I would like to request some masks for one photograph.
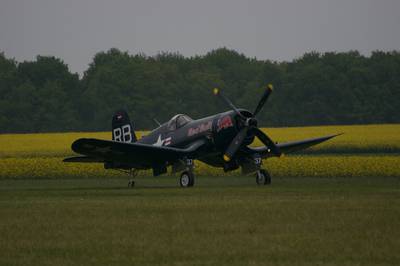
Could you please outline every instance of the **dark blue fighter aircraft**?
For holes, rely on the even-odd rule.
[[[195,120],[183,114],[178,114],[140,139],[137,138],[127,113],[123,110],[116,112],[112,119],[112,141],[89,138],[81,138],[72,143],[72,150],[82,155],[77,157],[66,158],[63,162],[94,163],[103,163],[105,169],[114,169],[128,171],[133,177],[138,170],[152,169],[154,177],[168,172],[167,167],[171,166],[172,173],[180,172],[180,187],[190,187],[194,185],[194,160],[198,160],[215,167],[220,167],[226,172],[241,168],[243,174],[255,173],[257,185],[271,184],[271,178],[268,172],[262,168],[262,160],[272,157],[279,157],[284,153],[289,153],[307,148],[337,136],[333,135],[285,143],[275,143],[262,131],[257,126],[257,121],[255,117],[263,107],[272,90],[272,85],[268,85],[263,95],[253,113],[247,110],[236,108],[229,99],[224,96],[218,89],[214,89],[214,94],[222,99],[232,110],[207,117]],[[264,145],[260,147],[250,147],[256,136]],[[135,181],[131,180],[128,185],[133,187]]]

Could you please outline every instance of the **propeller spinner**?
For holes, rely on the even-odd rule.
[[[232,159],[243,143],[243,142],[248,134],[251,134],[257,137],[274,155],[280,157],[281,153],[279,149],[273,141],[262,131],[257,127],[257,121],[255,117],[261,110],[265,104],[273,89],[273,87],[270,83],[259,101],[255,110],[251,117],[245,117],[233,104],[226,96],[222,94],[218,88],[214,88],[214,95],[218,96],[237,114],[243,125],[239,132],[233,139],[229,145],[223,156],[224,160],[228,162]]]

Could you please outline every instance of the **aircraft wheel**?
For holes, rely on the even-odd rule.
[[[259,185],[266,185],[271,184],[271,177],[269,173],[265,170],[264,169],[260,169],[256,174],[256,183]]]
[[[183,187],[192,187],[194,184],[194,177],[193,173],[189,172],[190,171],[186,171],[182,173],[180,179],[180,186]]]
[[[132,188],[136,185],[135,184],[134,180],[130,180],[128,183],[128,187],[131,188]]]

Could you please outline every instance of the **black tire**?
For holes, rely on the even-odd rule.
[[[130,180],[128,183],[128,187],[131,188],[132,188],[136,185],[135,184],[134,180]]]
[[[269,173],[265,170],[264,169],[260,169],[256,174],[256,183],[259,185],[267,185],[271,184],[271,177]]]
[[[188,171],[186,171],[181,174],[180,180],[179,182],[181,187],[185,188],[188,187],[192,187],[194,184],[194,174]]]

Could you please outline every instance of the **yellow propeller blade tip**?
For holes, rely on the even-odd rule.
[[[219,89],[218,88],[214,88],[213,91],[214,95],[218,95],[219,93]]]
[[[230,160],[230,157],[224,154],[223,159],[227,162],[231,161]]]
[[[272,92],[273,90],[273,85],[272,84],[268,84],[267,86],[269,90],[270,89]]]

